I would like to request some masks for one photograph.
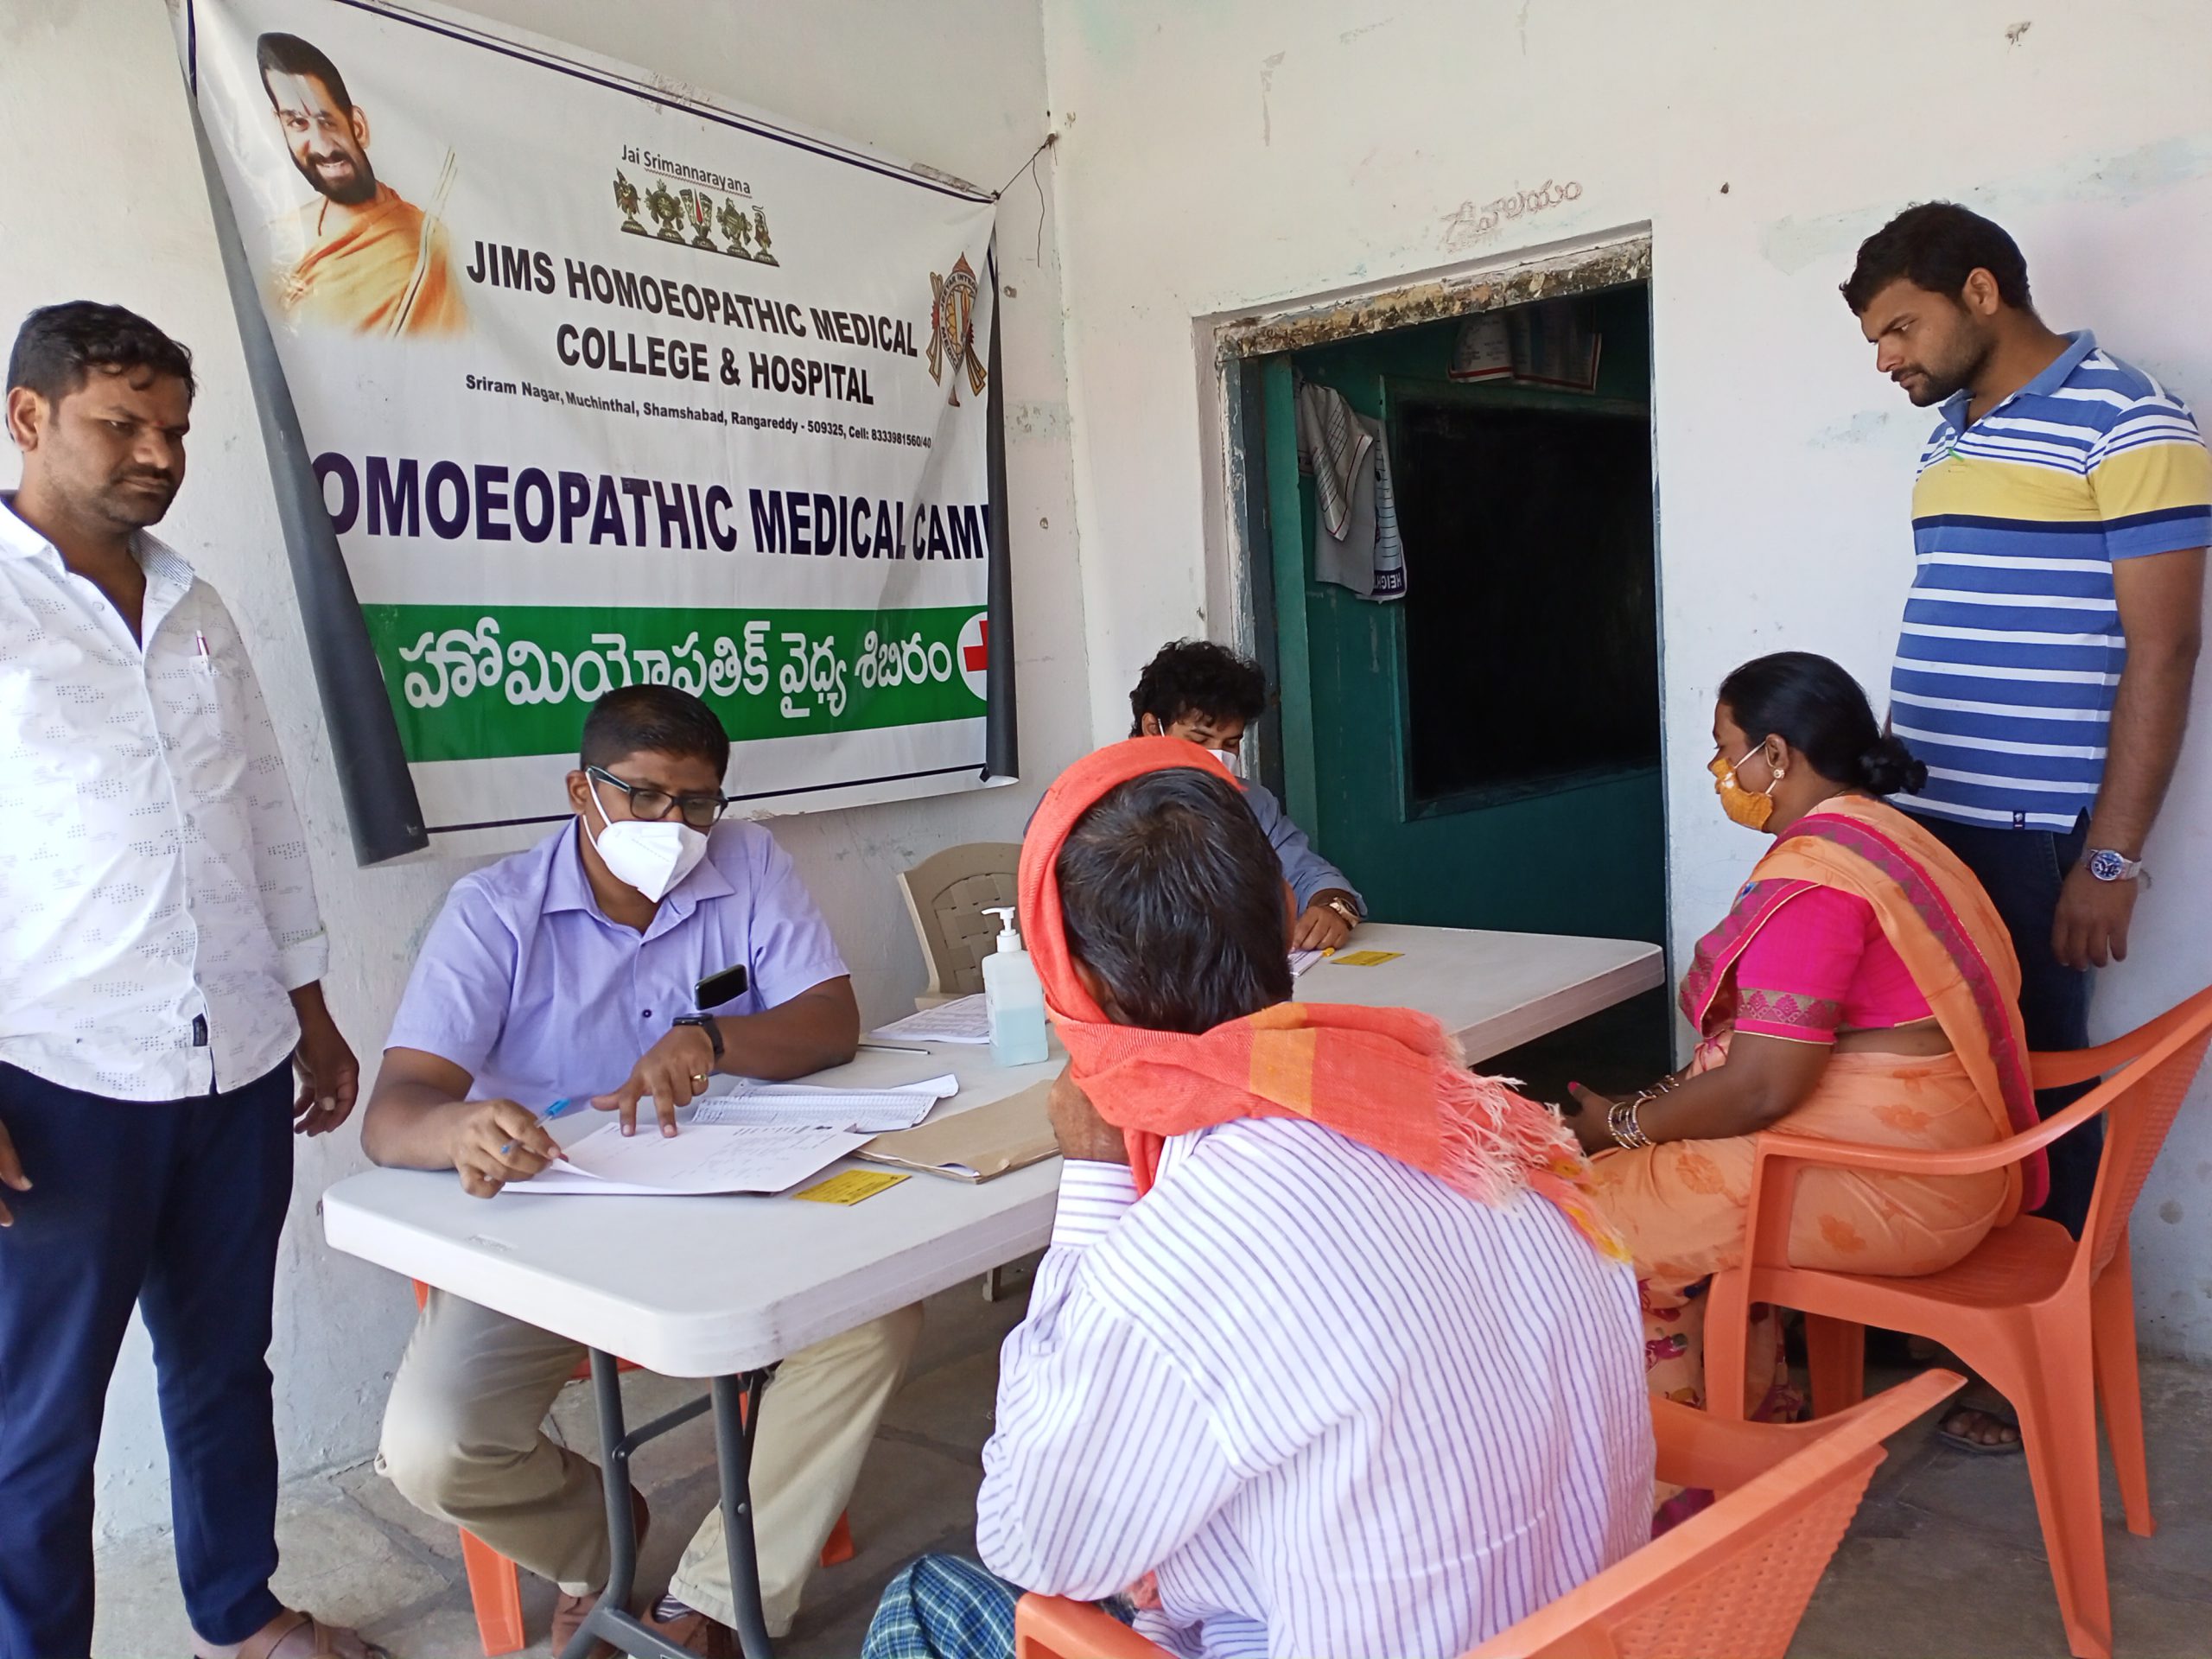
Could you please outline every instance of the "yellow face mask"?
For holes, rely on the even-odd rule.
[[[1737,780],[1737,769],[1759,750],[1757,746],[1732,764],[1716,755],[1707,768],[1716,781],[1716,791],[1726,817],[1732,822],[1755,831],[1764,830],[1774,810],[1773,790],[1782,782],[1783,772],[1777,768],[1765,792],[1753,792],[1744,789]]]

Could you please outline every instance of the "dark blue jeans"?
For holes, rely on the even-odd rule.
[[[0,1659],[69,1659],[90,1653],[93,1624],[93,1468],[107,1386],[135,1303],[152,1338],[169,1469],[179,1576],[193,1628],[209,1643],[241,1643],[281,1610],[267,1583],[277,1563],[274,1531],[277,1477],[268,1351],[276,1255],[292,1185],[289,1065],[239,1090],[172,1103],[123,1103],[63,1089],[0,1065],[0,1114],[34,1190],[3,1194],[16,1222],[0,1231]]]
[[[1989,895],[2011,935],[2022,972],[2021,1012],[2030,1050],[2052,1052],[2088,1047],[2088,1016],[2092,987],[2090,973],[2066,967],[2055,957],[2050,938],[2064,876],[2081,861],[2087,842],[2086,819],[2069,833],[1983,827],[1927,817],[1917,820],[1969,867]],[[2100,1116],[2062,1138],[2050,1147],[2050,1195],[2039,1214],[2060,1222],[2078,1236],[2087,1219],[2103,1145],[2103,1120]],[[2036,1096],[2038,1113],[2047,1118],[2083,1096],[2093,1084],[2042,1091]]]

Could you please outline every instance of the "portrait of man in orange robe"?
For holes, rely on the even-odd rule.
[[[290,156],[316,194],[283,229],[296,235],[297,259],[276,276],[276,295],[281,311],[296,323],[365,334],[423,336],[453,335],[467,327],[467,311],[451,270],[444,226],[378,179],[369,160],[370,127],[367,113],[353,101],[339,69],[319,48],[295,35],[269,32],[257,42],[260,73]]]

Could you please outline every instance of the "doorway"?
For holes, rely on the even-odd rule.
[[[1289,346],[1247,359],[1243,457],[1262,511],[1247,518],[1255,643],[1279,692],[1281,718],[1263,724],[1261,771],[1324,855],[1344,869],[1381,921],[1665,941],[1666,908],[1648,280],[1638,280]],[[1406,596],[1382,603],[1316,576],[1316,483],[1299,462],[1299,403],[1307,386],[1335,392],[1381,435],[1405,550]],[[1548,1084],[1548,1055],[1562,1049],[1593,1087],[1647,1080],[1667,1065],[1672,1032],[1665,993],[1651,993],[1524,1053],[1486,1063]],[[1541,385],[1483,345],[1532,332],[1519,310],[1572,306],[1574,338],[1592,342],[1595,372],[1573,351],[1575,386]],[[1533,366],[1556,380],[1557,353]]]

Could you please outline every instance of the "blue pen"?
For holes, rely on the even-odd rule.
[[[573,1108],[574,1103],[569,1097],[563,1097],[551,1103],[535,1117],[535,1122],[541,1125],[562,1116]],[[499,1155],[504,1157],[513,1150],[515,1143],[511,1141],[501,1147]]]

